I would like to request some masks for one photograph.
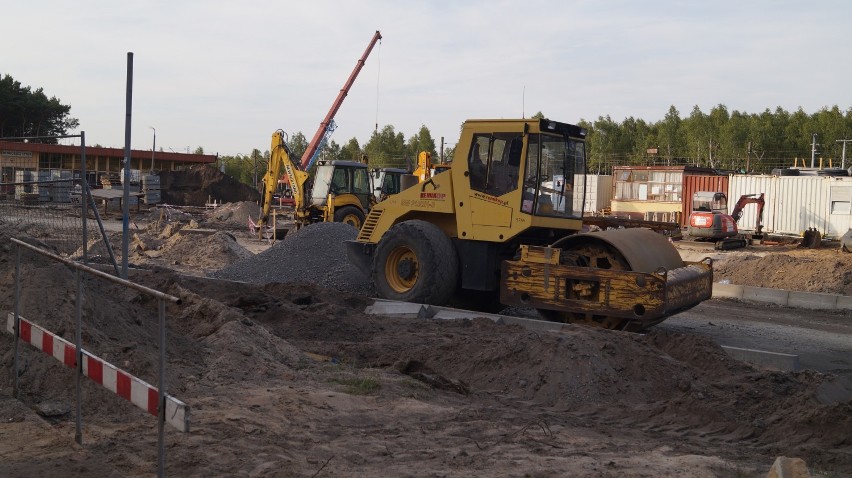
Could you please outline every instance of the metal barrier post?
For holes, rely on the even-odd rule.
[[[82,287],[81,272],[78,268],[75,272],[76,282],[76,322],[75,326],[76,368],[76,375],[75,379],[76,385],[76,422],[75,441],[82,446],[82,384],[83,370],[82,347]]]
[[[14,345],[14,373],[13,396],[19,400],[19,387],[18,383],[19,369],[20,316],[20,294],[21,290],[20,281],[20,268],[21,248],[17,245],[16,250],[15,281],[14,314],[15,314],[14,321],[15,347]]]
[[[162,478],[164,476],[165,464],[165,440],[164,433],[166,409],[166,380],[165,376],[166,356],[166,335],[165,302],[161,297],[158,301],[159,323],[159,341],[160,355],[159,359],[158,408],[158,477]]]

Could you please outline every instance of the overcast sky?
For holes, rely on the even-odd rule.
[[[206,153],[225,155],[249,154],[254,147],[265,151],[276,128],[311,138],[377,29],[384,38],[373,51],[337,115],[338,128],[331,139],[342,145],[355,136],[362,146],[376,128],[391,124],[408,138],[426,124],[437,144],[443,135],[447,144],[456,143],[460,125],[466,118],[514,118],[542,111],[548,118],[571,123],[608,115],[617,122],[629,117],[658,122],[673,104],[685,118],[696,104],[706,113],[717,104],[753,114],[780,107],[792,112],[800,107],[810,114],[826,106],[852,107],[852,1],[833,1],[524,1],[286,1],[39,1],[3,1],[0,73],[62,100],[86,133],[88,145],[123,147],[126,110],[127,53],[133,51],[132,148],[151,150],[155,126],[157,149],[181,151],[203,147]]]

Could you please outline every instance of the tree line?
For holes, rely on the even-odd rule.
[[[842,112],[838,106],[825,107],[809,115],[801,107],[792,113],[779,106],[773,111],[768,108],[761,113],[730,112],[725,105],[719,104],[706,113],[697,106],[684,118],[675,106],[670,106],[664,118],[654,123],[630,117],[619,122],[606,115],[592,121],[582,119],[577,124],[588,131],[587,142],[588,170],[593,173],[610,174],[614,165],[688,165],[747,173],[769,173],[772,169],[798,166],[810,166],[813,152],[814,166],[840,167],[846,145],[845,167],[852,166],[852,140],[852,125],[852,107]],[[411,167],[419,151],[430,151],[435,162],[437,158],[435,143],[427,126],[423,125],[420,130],[406,141],[403,133],[388,125],[374,133],[363,148],[354,137],[341,146],[332,141],[320,151],[323,158],[358,160],[365,154],[373,166]],[[254,172],[244,168],[260,162],[258,177],[262,177],[269,154],[256,150],[246,157],[226,157],[226,171],[248,184],[253,184]],[[292,136],[288,144],[299,159],[308,145],[303,133],[299,132]],[[444,157],[452,160],[453,148],[445,148]],[[546,117],[541,111],[532,118]]]
[[[79,121],[68,116],[72,106],[63,104],[55,97],[48,98],[41,87],[34,90],[29,86],[23,86],[10,75],[6,74],[0,78],[0,137],[23,137],[64,135],[79,126]],[[45,139],[44,142],[55,144],[57,139]]]
[[[691,165],[744,172],[766,173],[775,168],[793,167],[796,162],[800,167],[803,161],[810,166],[813,151],[814,165],[818,166],[821,159],[824,167],[840,166],[845,143],[847,148],[847,168],[852,162],[852,146],[841,140],[852,140],[852,107],[842,112],[838,106],[825,107],[809,115],[801,107],[794,112],[789,112],[780,107],[757,114],[737,111],[730,112],[725,105],[720,104],[705,113],[696,105],[687,117],[683,117],[675,107],[671,106],[663,119],[652,123],[630,117],[620,122],[614,121],[607,115],[592,121],[581,121],[579,125],[589,130],[588,151],[590,171],[608,172],[612,165],[641,165],[646,164]]]

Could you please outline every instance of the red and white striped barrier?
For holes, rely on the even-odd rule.
[[[129,401],[152,415],[157,416],[159,392],[157,388],[97,357],[82,349],[83,374],[112,392]],[[19,316],[20,322],[20,339],[32,345],[47,354],[52,356],[70,368],[76,368],[76,347],[70,342]],[[166,395],[165,422],[182,432],[188,432],[190,410],[188,405],[170,395]],[[9,312],[7,322],[7,331],[14,335],[14,314]]]

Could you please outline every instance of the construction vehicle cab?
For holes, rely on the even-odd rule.
[[[709,262],[684,263],[666,237],[646,229],[625,229],[581,234],[583,223],[582,199],[585,186],[585,130],[573,125],[547,120],[522,119],[518,120],[468,120],[463,126],[451,168],[395,195],[372,208],[356,240],[346,242],[350,261],[371,277],[380,298],[443,305],[460,296],[478,295],[503,304],[535,307],[548,320],[589,323],[610,328],[642,329],[711,297],[712,268]]]
[[[333,160],[331,161],[318,161],[311,189],[309,208],[315,215],[312,222],[330,221],[348,223],[359,229],[362,224],[367,212],[370,208],[373,201],[372,184],[369,172],[365,164],[352,161]]]
[[[404,186],[408,186],[402,178],[409,174],[407,170],[399,168],[375,168],[370,171],[374,198],[374,202],[381,202],[389,196],[400,192]]]
[[[736,221],[728,213],[727,198],[725,194],[721,192],[698,191],[694,193],[687,232],[689,236],[700,239],[718,240],[738,235]]]

